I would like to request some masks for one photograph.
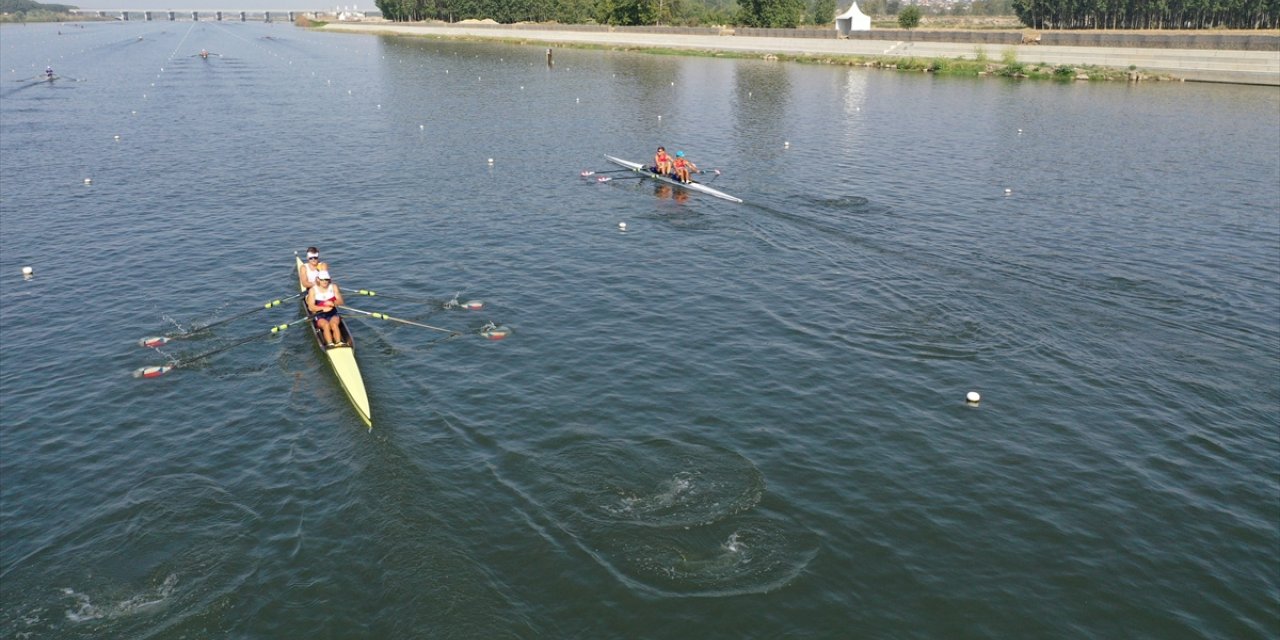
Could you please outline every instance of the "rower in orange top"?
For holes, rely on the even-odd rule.
[[[663,175],[670,175],[672,171],[672,161],[670,157],[663,146],[659,146],[656,153],[652,170],[656,173]]]
[[[313,315],[316,325],[320,328],[326,343],[328,347],[343,346],[338,309],[344,302],[339,286],[331,282],[330,274],[326,269],[317,273],[316,285],[309,290],[306,299],[307,308]]]
[[[691,181],[690,172],[700,172],[696,166],[690,161],[686,159],[684,151],[677,151],[673,166],[675,177],[683,183],[688,183]]]

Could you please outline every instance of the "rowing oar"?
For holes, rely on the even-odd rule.
[[[207,324],[194,327],[188,331],[160,336],[143,338],[139,341],[139,345],[145,347],[159,347],[173,340],[187,338],[212,328],[247,316],[260,311],[278,306],[285,302],[299,297],[304,294],[300,293],[284,298],[272,300],[256,308],[230,317]]]
[[[478,310],[483,308],[483,302],[476,300],[472,300],[465,302],[459,302],[457,293],[450,301],[442,303],[436,300],[425,300],[376,292],[371,290],[360,289],[355,292],[359,295],[371,297],[380,297],[404,301],[433,306],[438,304],[442,304],[444,308],[460,308],[468,310]]]
[[[269,331],[254,335],[209,351],[165,365],[144,367],[135,371],[133,376],[137,378],[153,378],[158,377],[178,368],[183,368],[214,355],[245,344],[271,336],[286,330],[291,326],[307,321],[309,319],[304,317],[292,322],[271,327]]]
[[[600,171],[584,170],[580,172],[580,177],[589,177],[593,175],[605,173],[617,173],[621,172],[634,171],[631,169],[616,169],[614,170],[602,170]]]
[[[616,177],[604,176],[599,176],[595,179],[600,183],[609,182],[614,180],[650,178],[657,174],[641,174],[637,173],[634,175],[629,175]]]
[[[456,335],[461,335],[459,332],[449,329],[434,326],[394,317],[383,313],[362,310],[343,305],[340,309],[371,317],[400,323]]]

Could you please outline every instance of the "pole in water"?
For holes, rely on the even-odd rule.
[[[551,48],[548,48],[546,52],[547,64],[549,67],[553,66],[553,53]]]

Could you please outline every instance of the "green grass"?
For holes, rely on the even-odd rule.
[[[975,60],[939,57],[929,58],[870,56],[792,54],[656,47],[586,43],[549,42],[525,38],[461,36],[444,36],[436,34],[424,34],[416,37],[447,40],[493,41],[525,45],[547,46],[588,50],[606,50],[636,52],[657,55],[746,59],[764,59],[788,62],[845,66],[855,66],[913,72],[929,72],[937,75],[978,77],[990,75],[1013,78],[1056,80],[1073,80],[1079,72],[1086,74],[1091,81],[1105,81],[1128,80],[1128,71],[1091,65],[1055,67],[1042,62],[1033,66],[1018,61],[1016,50],[1011,47],[1001,51],[1001,62],[991,61],[982,46],[976,48]],[[1149,76],[1153,80],[1170,79],[1166,77]]]

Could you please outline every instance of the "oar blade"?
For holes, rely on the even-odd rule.
[[[157,378],[177,368],[176,366],[170,365],[158,365],[139,368],[133,373],[133,377],[138,378]]]

